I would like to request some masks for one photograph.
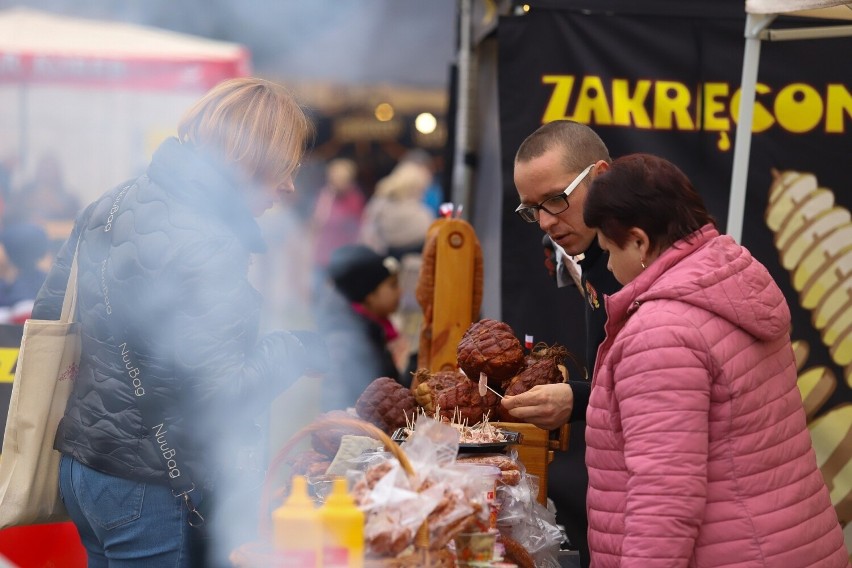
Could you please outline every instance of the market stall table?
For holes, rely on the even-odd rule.
[[[434,273],[425,262],[417,297],[425,311],[418,365],[436,371],[458,368],[457,347],[464,333],[478,317],[482,295],[482,256],[478,240],[471,225],[462,219],[438,219],[430,228],[424,252],[424,259],[430,255],[430,248],[434,248]],[[539,502],[545,505],[547,498],[547,467],[553,460],[554,451],[567,451],[569,426],[565,425],[553,434],[527,423],[499,422],[497,427],[522,433],[522,442],[516,446],[519,458],[529,474],[539,477]]]

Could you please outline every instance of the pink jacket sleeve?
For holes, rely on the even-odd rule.
[[[614,378],[614,392],[624,439],[624,456],[629,478],[625,506],[625,535],[622,567],[687,566],[693,550],[698,529],[703,517],[707,490],[707,472],[711,383],[707,352],[700,332],[673,314],[662,313],[652,326],[632,335],[627,327],[621,339],[622,357]]]

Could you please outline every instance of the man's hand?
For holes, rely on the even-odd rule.
[[[514,417],[525,420],[540,428],[547,430],[552,430],[560,427],[567,422],[572,412],[574,400],[573,390],[570,385],[563,383],[558,384],[540,385],[534,387],[528,391],[514,396],[507,396],[503,398],[501,403],[509,412]]]

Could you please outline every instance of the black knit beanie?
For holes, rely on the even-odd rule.
[[[398,262],[392,257],[383,257],[365,245],[345,245],[332,252],[328,268],[328,273],[337,290],[349,300],[355,302],[361,302],[386,279],[398,271]]]

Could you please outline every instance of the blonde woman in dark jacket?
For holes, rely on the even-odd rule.
[[[190,523],[199,524],[197,507],[218,481],[217,500],[228,487],[221,483],[222,464],[245,459],[235,454],[249,425],[270,400],[304,374],[323,365],[322,345],[309,335],[278,331],[259,337],[258,319],[261,299],[246,277],[251,255],[265,249],[256,218],[284,193],[294,191],[293,175],[303,155],[311,124],[285,88],[257,78],[229,79],[210,90],[185,116],[178,128],[178,137],[168,139],[157,149],[145,174],[108,192],[85,209],[60,253],[35,304],[33,318],[58,319],[74,252],[78,246],[78,310],[83,346],[76,383],[56,435],[55,446],[62,454],[59,490],[87,551],[90,566],[188,566],[197,561],[190,553]],[[223,529],[211,541],[232,545]],[[255,519],[229,519],[236,528]]]

